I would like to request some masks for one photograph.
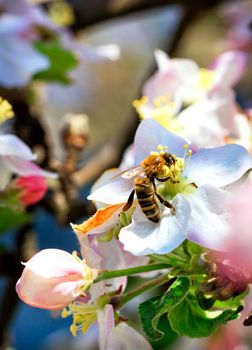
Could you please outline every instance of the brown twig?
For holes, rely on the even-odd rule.
[[[70,0],[71,4],[75,11],[76,18],[76,22],[73,27],[74,30],[85,28],[85,27],[99,23],[103,21],[127,15],[136,13],[142,11],[149,10],[160,7],[161,8],[165,6],[172,5],[181,5],[185,8],[196,7],[201,9],[206,10],[215,6],[225,1],[226,0],[196,0],[192,1],[184,0],[133,0],[129,1],[115,0],[92,0],[92,2],[88,1]]]

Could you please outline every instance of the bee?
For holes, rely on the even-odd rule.
[[[170,179],[170,170],[172,166],[175,167],[176,161],[175,156],[166,152],[161,152],[152,154],[143,160],[141,164],[122,173],[121,176],[129,179],[134,178],[134,188],[129,197],[127,202],[123,208],[123,211],[127,211],[131,206],[133,202],[135,193],[136,194],[137,200],[143,212],[149,220],[155,223],[158,223],[161,217],[161,212],[160,203],[165,206],[171,209],[173,215],[175,212],[175,208],[171,203],[165,200],[157,193],[155,181],[165,182]]]

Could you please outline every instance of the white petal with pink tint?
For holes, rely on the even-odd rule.
[[[109,350],[130,350],[137,349],[152,350],[152,347],[144,337],[134,329],[124,322],[121,322],[114,328],[111,337],[109,344]]]
[[[99,310],[98,313],[99,339],[99,349],[102,350],[152,350],[151,346],[145,338],[140,334],[130,327],[125,323],[119,323],[116,327],[114,324],[114,311],[112,305],[108,304],[103,310]]]
[[[56,173],[44,170],[37,165],[31,162],[16,156],[7,156],[5,157],[4,158],[5,164],[8,166],[11,171],[22,176],[40,176],[45,177],[56,178],[59,176]]]
[[[228,87],[232,87],[234,85],[240,80],[243,75],[245,71],[248,59],[248,55],[244,52],[240,51],[229,51],[220,55],[216,60],[213,65],[214,70],[216,74],[214,79],[213,86],[218,85],[224,85]]]
[[[16,288],[18,294],[21,300],[32,306],[45,309],[60,309],[66,306],[74,300],[81,293],[81,289],[87,283],[86,272],[87,267],[83,262],[78,260],[70,254],[64,251],[56,249],[46,249],[39,252],[26,263],[21,277],[17,283]]]

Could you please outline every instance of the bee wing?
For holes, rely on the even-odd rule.
[[[133,167],[127,170],[120,173],[113,178],[121,177],[120,176],[127,179],[130,179],[136,176],[142,172],[142,167],[139,165],[135,167]]]

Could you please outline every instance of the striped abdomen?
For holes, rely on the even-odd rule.
[[[143,212],[149,220],[156,223],[159,222],[161,215],[159,204],[156,198],[155,194],[154,187],[151,181],[147,181],[143,183],[140,184],[135,181],[135,190],[137,198]]]

